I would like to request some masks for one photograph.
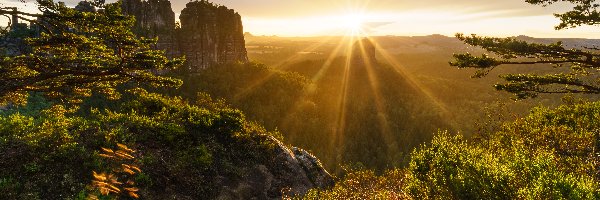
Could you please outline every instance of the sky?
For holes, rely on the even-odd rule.
[[[342,35],[359,30],[362,35],[391,35],[414,36],[437,34],[451,36],[457,33],[474,34],[499,37],[525,35],[536,37],[573,38],[600,38],[600,27],[588,26],[558,31],[553,28],[560,22],[551,14],[556,13],[562,13],[571,9],[572,5],[566,4],[557,4],[546,7],[528,4],[523,0],[372,0],[212,0],[217,4],[224,5],[239,12],[242,16],[245,30],[255,35],[302,36]],[[32,0],[25,4],[15,0],[0,0],[0,6],[17,6],[25,10],[36,10]],[[178,15],[189,0],[171,0],[174,12]],[[75,5],[78,0],[64,0],[69,5]]]

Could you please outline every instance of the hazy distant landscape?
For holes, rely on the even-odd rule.
[[[462,113],[485,114],[477,111],[482,107],[492,106],[498,103],[503,103],[515,113],[521,113],[532,106],[542,105],[551,106],[560,103],[557,96],[544,96],[538,99],[521,101],[512,101],[510,94],[495,91],[492,86],[502,80],[497,77],[501,74],[535,71],[540,67],[523,66],[516,69],[498,69],[492,72],[489,76],[479,79],[470,78],[475,70],[465,69],[457,69],[448,64],[452,59],[452,55],[458,52],[470,52],[476,54],[484,54],[483,50],[466,44],[453,37],[439,35],[411,37],[407,36],[384,36],[370,37],[377,45],[377,55],[378,61],[395,67],[406,73],[406,78],[423,87],[424,92],[431,94],[434,99],[438,100],[454,113]],[[300,72],[299,68],[291,69],[289,67],[305,61],[322,61],[333,55],[337,56],[344,56],[349,45],[342,45],[341,50],[334,54],[335,48],[345,39],[341,37],[293,37],[255,36],[247,35],[246,39],[249,58],[254,61],[265,64],[279,70]],[[550,39],[519,36],[518,39],[533,42],[546,43],[562,41],[566,47],[573,48],[589,47],[600,44],[600,40],[586,39]],[[460,130],[465,134],[470,135],[473,130],[473,121],[481,116],[472,116],[470,120],[449,118],[449,121],[453,121],[453,127],[444,127]],[[474,109],[469,111],[460,109]]]
[[[554,107],[561,104],[561,95],[548,95],[533,99],[517,101],[512,100],[512,96],[506,93],[495,91],[492,86],[502,80],[496,76],[501,74],[531,72],[545,72],[538,67],[530,66],[523,66],[516,68],[499,69],[492,72],[489,76],[479,79],[469,78],[474,74],[474,70],[460,70],[450,66],[448,62],[452,60],[452,55],[457,52],[471,52],[475,54],[483,54],[484,50],[464,44],[456,38],[439,35],[413,37],[401,36],[387,36],[369,37],[377,46],[377,57],[379,62],[396,69],[402,73],[400,79],[406,80],[410,82],[409,86],[421,93],[422,97],[411,97],[430,106],[437,106],[438,117],[441,122],[421,121],[411,126],[425,126],[425,124],[436,123],[437,127],[423,130],[412,133],[424,138],[431,138],[437,129],[446,130],[469,137],[490,127],[500,125],[501,121],[512,120],[527,114],[527,110],[537,106],[547,106]],[[296,72],[310,78],[316,74],[315,68],[320,68],[329,57],[344,57],[351,46],[339,44],[349,44],[344,37],[296,37],[254,36],[246,33],[247,50],[250,60],[265,64],[281,71]],[[309,140],[299,139],[297,135],[310,135],[304,132],[298,133],[297,127],[289,128],[282,124],[267,122],[259,117],[254,119],[261,121],[271,127],[278,127],[282,132],[289,142],[307,148],[320,157],[330,169],[336,168],[338,161],[330,162],[332,150],[324,150],[314,143],[318,135]],[[600,40],[578,39],[548,39],[519,36],[518,39],[534,42],[545,43],[563,41],[565,46],[573,48],[598,45]],[[407,154],[425,140],[417,142],[400,141],[396,143],[412,146],[400,153]],[[387,82],[385,88],[406,87],[399,82]],[[407,103],[415,99],[398,99],[397,103]],[[254,113],[250,111],[245,112],[252,118]],[[341,73],[328,75],[342,77]],[[363,160],[353,160],[352,162],[366,162]],[[401,121],[406,119],[397,118]]]

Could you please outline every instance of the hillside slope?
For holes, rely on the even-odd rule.
[[[263,199],[279,199],[285,191],[289,194],[302,194],[311,188],[332,186],[333,179],[322,167],[315,157],[303,150],[285,146],[270,133],[257,124],[247,121],[240,111],[223,106],[206,98],[199,106],[189,104],[178,98],[169,98],[143,91],[136,91],[132,97],[117,109],[100,111],[96,109],[91,116],[75,116],[65,112],[62,106],[54,106],[35,115],[9,114],[0,117],[0,151],[4,153],[0,157],[0,199],[74,199],[94,195],[102,196],[103,187],[98,186],[104,180],[114,180],[109,196],[128,196],[127,187],[139,188],[139,195],[144,199],[211,199],[215,198],[236,199],[258,198]],[[120,144],[124,144],[134,151],[124,151]]]

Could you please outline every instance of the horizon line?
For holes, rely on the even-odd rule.
[[[338,35],[334,34],[330,35],[325,34],[323,35],[279,35],[275,34],[271,35],[260,34],[254,34],[250,32],[244,32],[244,38],[250,33],[250,37],[269,37],[292,38],[303,38],[326,37],[345,37],[347,36],[342,34]],[[478,36],[488,37],[501,38],[525,37],[535,38],[536,39],[580,39],[595,40],[599,40],[600,38],[596,38],[574,37],[539,37],[527,35],[519,34],[521,35],[503,36],[493,36],[482,34],[475,34]],[[376,37],[420,37],[437,36],[441,36],[451,38],[455,38],[454,34],[451,36],[443,34],[434,33],[430,34],[426,34],[404,35],[389,35],[391,34],[384,35],[370,35],[360,36],[361,38]]]

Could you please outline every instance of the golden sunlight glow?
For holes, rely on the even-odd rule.
[[[358,36],[359,34],[360,36],[363,31],[363,27],[366,20],[366,18],[364,14],[358,13],[354,13],[346,15],[342,18],[344,22],[343,23],[344,28],[347,30],[347,35],[354,36]]]
[[[557,31],[553,29],[560,21],[551,14],[556,13],[562,13],[570,7],[559,4],[547,7],[535,6],[529,6],[523,1],[472,1],[467,0],[453,1],[425,0],[410,2],[412,1],[382,0],[375,1],[371,0],[291,1],[261,0],[265,3],[258,7],[254,1],[232,0],[210,0],[212,2],[230,7],[239,12],[243,16],[244,31],[257,35],[298,36],[333,36],[365,34],[372,36],[392,35],[419,36],[438,34],[452,37],[456,33],[460,32],[499,37],[522,35],[537,37],[564,38],[599,38],[598,29],[594,26],[584,26],[572,29]],[[34,1],[0,0],[0,7],[19,7],[20,11],[34,13],[39,13]],[[177,17],[188,1],[172,0],[174,11]],[[78,1],[72,0],[64,0],[68,6],[75,6]],[[8,23],[8,18],[0,17],[0,24]],[[108,4],[117,0],[107,0]]]

